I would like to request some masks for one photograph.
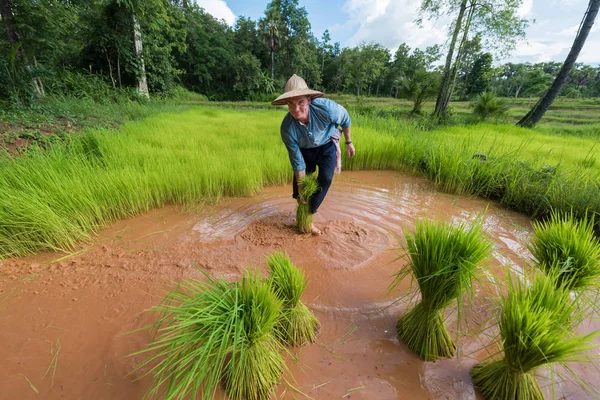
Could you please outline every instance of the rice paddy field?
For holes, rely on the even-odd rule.
[[[343,160],[343,168],[314,223],[325,233],[318,237],[297,234],[293,229],[296,203],[291,197],[291,168],[278,130],[285,111],[251,103],[202,103],[128,122],[118,128],[90,128],[46,149],[32,150],[19,157],[0,156],[0,355],[4,398],[140,398],[152,387],[152,373],[139,353],[154,339],[151,331],[139,329],[155,322],[157,316],[143,311],[157,305],[182,279],[212,277],[236,282],[251,268],[269,276],[266,256],[284,250],[304,273],[308,284],[301,300],[318,318],[321,330],[314,344],[279,351],[286,358],[283,378],[273,391],[272,398],[457,399],[484,398],[474,387],[469,372],[475,365],[497,358],[503,297],[516,287],[509,277],[528,280],[536,262],[528,248],[535,232],[530,219],[547,220],[555,211],[569,213],[577,220],[588,218],[590,232],[600,233],[600,183],[600,101],[558,101],[539,127],[531,131],[510,125],[469,121],[468,103],[453,103],[454,115],[467,124],[433,128],[422,119],[409,118],[410,102],[388,99],[367,99],[358,105],[352,97],[334,98],[350,109],[356,158]],[[398,250],[423,218],[459,225],[481,224],[481,234],[491,245],[491,254],[479,262],[468,301],[446,302],[436,310],[437,325],[445,324],[457,354],[427,363],[399,338],[396,326],[399,318],[414,307],[419,296],[408,274],[393,282],[408,260],[398,258]],[[562,313],[573,329],[562,337],[590,334],[591,346],[584,345],[568,368],[559,365],[536,372],[542,396],[575,399],[597,398],[600,374],[587,358],[597,355],[595,331],[600,328],[592,311],[585,313],[585,325]],[[512,100],[508,120],[516,119],[527,111],[527,100]],[[225,394],[211,381],[218,399]],[[231,388],[226,382],[227,393],[242,393]]]

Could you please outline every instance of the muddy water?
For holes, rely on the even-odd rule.
[[[132,371],[140,358],[126,356],[143,348],[150,339],[150,331],[126,334],[153,321],[154,316],[142,311],[158,303],[166,291],[183,278],[200,276],[194,264],[216,277],[236,279],[247,266],[266,268],[264,257],[279,248],[287,251],[296,264],[305,270],[310,282],[303,301],[314,310],[322,325],[318,343],[296,351],[298,362],[287,361],[297,388],[314,399],[477,399],[467,371],[479,360],[484,359],[494,349],[483,350],[496,332],[493,319],[496,293],[509,270],[518,274],[529,255],[525,245],[531,229],[528,219],[482,200],[438,193],[426,180],[395,172],[344,172],[336,180],[315,222],[325,233],[319,237],[298,235],[291,229],[294,207],[290,187],[268,188],[253,198],[229,199],[195,212],[183,212],[171,206],[116,223],[71,254],[57,253],[0,261],[0,399],[140,399],[151,381]],[[386,294],[392,275],[400,266],[397,248],[403,229],[411,228],[420,216],[452,221],[471,220],[485,211],[485,230],[494,243],[493,259],[487,264],[472,308],[465,313],[467,324],[460,334],[460,364],[457,358],[424,363],[396,339],[395,322],[409,304],[410,283],[406,281],[391,294]],[[584,399],[591,397],[568,379],[555,387],[557,397]],[[597,386],[599,372],[574,364],[575,372]],[[303,398],[284,383],[278,387],[278,398]],[[452,335],[456,333],[454,312],[448,314]]]

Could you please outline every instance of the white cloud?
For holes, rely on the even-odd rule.
[[[233,26],[236,20],[236,16],[224,0],[195,0],[197,4],[214,17],[218,19],[223,19],[228,25]]]
[[[430,45],[444,43],[447,37],[447,27],[443,21],[432,22],[425,20],[421,29],[413,22],[418,16],[418,8],[422,0],[347,0],[343,8],[353,22],[358,25],[358,29],[346,43],[347,46],[355,46],[362,42],[369,42],[374,41],[392,50],[397,48],[400,44],[405,43],[412,47],[418,47],[422,48]]]
[[[524,0],[523,3],[519,9],[518,14],[520,17],[524,18],[529,17],[533,10],[533,0]]]

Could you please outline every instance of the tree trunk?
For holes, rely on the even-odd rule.
[[[468,36],[470,27],[475,10],[476,4],[474,0],[471,0],[470,8],[469,13],[463,28],[463,35],[457,52],[456,59],[451,71],[451,81],[445,100],[444,113],[446,113],[453,93],[459,68],[460,68],[464,59],[466,55],[464,49],[468,40]]]
[[[271,47],[271,79],[274,80],[274,49],[275,48]]]
[[[113,74],[112,64],[109,56],[107,51],[105,47],[103,45],[103,50],[105,54],[108,63],[109,71],[109,76],[111,80],[113,88],[114,89],[116,89],[116,83]]]
[[[447,92],[450,90],[452,63],[454,56],[454,51],[459,34],[462,28],[462,23],[467,6],[468,0],[462,0],[460,7],[459,13],[456,20],[452,38],[446,59],[442,80],[435,107],[434,116],[445,117],[447,110],[447,102],[445,99],[448,97]]]
[[[119,89],[122,89],[121,68],[120,70],[120,55],[117,49],[117,72],[119,87]]]
[[[134,10],[133,10],[132,14],[134,27],[134,41],[135,49],[140,65],[138,73],[137,80],[138,93],[143,96],[149,98],[149,94],[148,90],[146,74],[143,53],[143,46],[140,26]]]
[[[590,0],[588,7],[575,39],[572,47],[561,69],[549,89],[527,114],[516,124],[520,126],[532,128],[539,122],[558,95],[579,55],[582,48],[585,43],[600,8],[600,0]]]

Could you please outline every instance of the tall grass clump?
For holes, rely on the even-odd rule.
[[[281,346],[274,337],[274,328],[279,316],[282,301],[275,296],[269,282],[261,279],[258,275],[249,274],[243,277],[239,286],[239,293],[241,305],[239,317],[242,321],[243,328],[236,334],[230,360],[227,365],[225,381],[225,390],[231,400],[263,400],[269,398],[272,391],[281,378],[284,366],[284,362],[281,352]]]
[[[287,345],[294,346],[300,346],[306,343],[313,343],[316,339],[319,327],[319,322],[315,315],[306,307],[301,300],[302,295],[307,286],[307,280],[303,272],[293,264],[290,258],[287,254],[281,252],[277,252],[267,258],[267,263],[271,272],[270,279],[273,289],[279,299],[283,301],[283,309],[275,329],[278,337],[281,342]]]
[[[483,121],[491,117],[498,118],[505,115],[509,108],[504,101],[492,92],[483,92],[473,101],[472,105],[474,114],[481,120]]]
[[[297,227],[301,233],[310,233],[312,225],[312,215],[310,207],[310,200],[318,190],[318,185],[316,173],[306,175],[299,181],[304,188],[300,194],[296,215]]]
[[[409,348],[426,360],[430,361],[454,355],[456,347],[445,326],[444,310],[455,300],[460,303],[463,294],[470,293],[477,264],[487,257],[491,249],[491,243],[481,236],[481,222],[468,227],[462,224],[455,226],[446,223],[427,220],[422,220],[417,223],[414,233],[406,233],[406,252],[410,261],[396,274],[392,289],[408,275],[412,275],[413,279],[417,281],[421,296],[421,301],[398,320],[397,329],[399,338],[407,344]]]
[[[589,288],[597,288],[600,275],[600,239],[594,235],[594,218],[585,217],[577,220],[572,213],[563,214],[555,212],[547,221],[533,223],[535,234],[529,246],[531,252],[535,260],[536,265],[545,273],[556,277],[558,286],[565,286],[570,290],[581,290]]]
[[[156,335],[147,348],[135,354],[149,354],[147,358],[137,366],[137,370],[147,367],[151,368],[142,376],[153,375],[152,384],[144,398],[160,397],[166,399],[200,398],[213,399],[220,383],[224,384],[225,390],[231,399],[259,400],[267,398],[281,377],[283,369],[283,359],[280,353],[281,345],[273,338],[273,330],[282,302],[275,297],[268,282],[260,279],[258,275],[248,273],[242,277],[241,282],[230,283],[223,280],[214,280],[208,277],[206,281],[191,279],[185,281],[174,291],[168,294],[163,302],[153,310],[161,313],[161,317],[157,323],[149,327],[157,327]]]
[[[528,288],[526,283],[509,278],[509,294],[503,299],[499,318],[500,342],[502,346],[502,358],[476,365],[471,371],[471,376],[475,385],[487,399],[543,400],[544,396],[535,376],[535,371],[556,362],[561,363],[586,360],[582,353],[595,347],[591,342],[595,334],[579,336],[574,333],[583,317],[583,308],[579,307],[571,298],[568,290],[564,286],[556,287],[556,283],[552,276],[539,275]]]

